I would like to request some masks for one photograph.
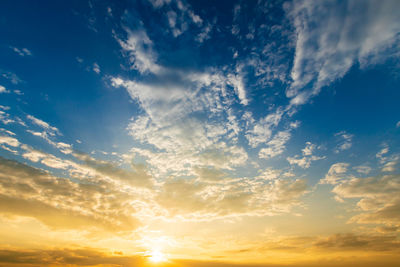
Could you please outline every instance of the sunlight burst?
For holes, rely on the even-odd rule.
[[[151,251],[149,255],[149,260],[154,263],[156,263],[165,262],[167,259],[164,253],[163,253],[159,251]]]

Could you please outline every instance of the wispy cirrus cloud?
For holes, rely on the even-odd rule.
[[[381,62],[390,57],[398,57],[397,48],[399,41],[398,34],[400,30],[400,17],[397,11],[400,7],[398,1],[372,1],[352,1],[327,1],[321,2],[297,1],[288,5],[287,10],[288,17],[292,20],[296,33],[295,55],[291,74],[292,82],[286,93],[288,97],[292,98],[292,103],[296,105],[303,104],[313,95],[318,94],[321,88],[341,78],[349,71],[351,67],[357,64],[364,67]]]

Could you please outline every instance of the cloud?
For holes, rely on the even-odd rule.
[[[155,8],[159,8],[167,4],[170,4],[171,2],[171,0],[149,0],[149,1],[153,6]]]
[[[153,152],[146,152],[149,163],[153,162],[152,167],[159,169],[164,169],[167,161],[173,164],[167,167],[171,170],[182,172],[184,168],[191,173],[193,167],[216,166],[231,169],[238,164],[243,164],[247,159],[247,154],[244,149],[235,145],[240,130],[235,112],[230,106],[237,101],[231,92],[227,91],[233,87],[237,97],[242,104],[247,104],[242,78],[238,72],[226,73],[211,69],[204,72],[189,71],[184,69],[173,69],[156,64],[156,58],[155,53],[145,54],[152,58],[150,66],[158,66],[145,68],[148,73],[143,72],[144,76],[150,78],[141,81],[124,79],[120,77],[111,77],[111,84],[116,87],[124,87],[145,113],[135,117],[129,125],[128,130],[135,140],[152,145]],[[175,163],[170,162],[174,157]],[[162,163],[160,157],[164,158]],[[157,154],[153,153],[156,149]]]
[[[48,124],[48,123],[35,117],[31,115],[27,115],[27,118],[36,125],[46,130],[46,133],[52,136],[56,135],[56,134],[60,135],[61,134],[57,128]]]
[[[160,72],[162,68],[156,63],[157,58],[157,54],[154,52],[152,47],[153,45],[146,32],[144,29],[140,29],[133,31],[127,29],[127,40],[123,40],[115,37],[118,42],[122,48],[124,52],[128,54],[132,69],[138,70],[142,74],[147,72],[156,73]]]
[[[189,25],[192,24],[198,27],[201,27],[203,23],[203,19],[199,15],[195,14],[195,13],[191,7],[186,1],[182,0],[173,1],[165,0],[148,0],[156,10],[163,8],[168,11],[162,13],[163,15],[165,14],[167,18],[168,24],[174,37],[178,37],[179,36],[189,29]],[[171,7],[175,6],[176,8]]]
[[[361,165],[359,166],[353,167],[353,169],[355,169],[358,173],[365,174],[369,174],[371,172],[372,168],[368,166],[365,166]]]
[[[78,247],[54,249],[25,249],[11,248],[7,247],[0,250],[0,263],[10,266],[69,266],[73,267],[80,266],[99,266],[103,265],[116,266],[143,266],[148,265],[146,258],[142,256],[120,253],[119,251],[103,250],[87,247]],[[335,267],[339,266],[346,267],[370,267],[382,265],[389,267],[396,267],[398,262],[398,257],[390,253],[384,257],[380,257],[373,254],[373,258],[366,257],[358,254],[357,256],[344,256],[339,258],[327,257],[323,260],[317,259],[311,260],[301,260],[297,262],[287,263],[283,265],[274,263],[247,263],[233,262],[223,256],[214,256],[219,260],[202,260],[172,259],[166,264],[171,267],[230,267],[234,266],[239,267],[273,267],[280,266],[295,267],[318,266]],[[353,236],[344,234],[339,234],[335,237],[328,237],[332,240],[337,239],[352,239],[369,242],[376,247],[378,252],[379,247],[386,244],[390,250],[396,250],[396,243],[389,238],[373,237],[369,237],[358,235]],[[298,237],[282,239],[282,242],[298,245],[299,242],[306,242],[314,239]],[[229,255],[240,255],[244,250],[240,250],[230,251]],[[270,250],[277,251],[271,244]],[[374,252],[369,249],[369,253]],[[321,246],[323,241],[321,237]],[[319,245],[316,242],[315,246]],[[376,245],[374,243],[375,239]]]
[[[93,68],[92,68],[95,73],[99,74],[101,72],[100,67],[96,62],[94,63],[93,64]]]
[[[206,182],[193,181],[189,181],[181,179],[175,179],[167,181],[163,186],[160,194],[156,198],[159,204],[166,209],[168,216],[179,216],[191,220],[212,220],[219,217],[248,215],[249,216],[259,216],[272,215],[289,212],[295,206],[300,204],[299,198],[306,193],[307,186],[304,180],[300,179],[295,179],[291,180],[283,179],[266,180],[260,177],[260,179],[253,182],[244,178],[221,181],[220,179],[214,181],[210,184]]]
[[[347,174],[346,173],[348,170],[349,164],[347,163],[336,163],[332,165],[331,166],[327,174],[326,174],[324,179],[320,180],[320,183],[323,184],[337,184],[338,182],[347,178]]]
[[[267,141],[267,146],[266,148],[262,148],[259,152],[259,157],[269,159],[267,158],[272,158],[278,155],[282,154],[285,148],[285,145],[289,139],[290,139],[291,135],[288,131],[281,131],[276,134],[268,143]]]
[[[19,48],[10,46],[11,49],[20,56],[24,57],[25,56],[32,56],[32,54],[30,50],[26,48]]]
[[[281,120],[283,115],[283,110],[279,109],[274,113],[269,114],[253,124],[252,128],[247,131],[245,135],[248,141],[250,146],[254,148],[258,146],[260,144],[264,143],[268,141],[272,134],[272,130],[278,125]]]
[[[207,40],[211,38],[210,34],[213,28],[214,27],[210,24],[207,24],[202,30],[196,37],[195,40],[200,43],[202,43]]]
[[[9,93],[9,92],[4,86],[0,85],[0,93]]]
[[[303,158],[299,155],[295,155],[294,157],[287,157],[287,160],[291,166],[295,164],[304,169],[306,169],[310,167],[312,162],[315,161],[320,160],[325,158],[325,156],[318,156],[312,155],[316,147],[316,145],[311,143],[312,142],[306,142],[306,146],[303,150],[302,148],[302,152]]]
[[[151,180],[152,177],[148,174],[145,166],[141,164],[136,164],[132,162],[131,165],[132,170],[126,170],[118,167],[112,163],[105,161],[97,160],[84,153],[79,152],[75,152],[74,156],[85,163],[87,167],[91,168],[101,175],[127,183],[133,186],[148,187],[152,185]]]
[[[234,87],[236,91],[236,93],[239,99],[241,104],[246,106],[247,104],[248,106],[249,101],[246,97],[246,92],[244,87],[243,76],[238,74],[237,75],[233,75],[231,74],[229,75],[228,76],[228,83]]]
[[[3,77],[8,80],[12,83],[14,84],[18,84],[22,82],[23,82],[15,73],[8,71],[4,71],[0,70],[2,73],[1,72],[2,77]]]
[[[398,33],[400,32],[400,16],[397,11],[400,7],[400,3],[395,0],[382,2],[374,0],[362,1],[348,1],[344,2],[332,0],[322,2],[296,1],[286,6],[287,16],[292,22],[296,32],[295,56],[291,73],[292,82],[286,94],[292,99],[293,104],[305,104],[311,96],[317,94],[321,88],[344,76],[354,64],[359,64],[363,67],[382,62],[388,58],[398,56],[396,51],[399,43]]]
[[[400,197],[400,175],[385,175],[381,176],[362,178],[354,178],[348,179],[335,186],[332,191],[338,196],[344,199],[349,198],[353,198],[360,199],[356,205],[361,209],[361,213],[352,217],[349,221],[365,224],[384,224],[388,226],[400,226]]]
[[[4,109],[2,110],[0,110],[0,120],[2,123],[6,125],[10,123],[14,123],[16,121],[12,119],[11,120],[10,115],[5,111],[9,109],[9,107],[4,106],[0,106],[0,109]]]
[[[10,145],[8,146],[18,147],[20,143],[19,142],[16,138],[5,136],[0,136],[0,143]]]
[[[346,133],[345,131],[342,131],[337,133],[334,135],[340,139],[341,139],[339,144],[337,146],[335,150],[335,153],[338,153],[344,150],[351,148],[352,144],[353,135],[351,134]]]
[[[386,157],[384,155],[388,153],[389,151],[389,147],[385,145],[376,155],[376,158],[378,158],[382,164],[383,163],[386,161]]]
[[[387,145],[383,145],[385,146],[376,154],[376,158],[379,159],[380,164],[383,165],[381,170],[383,171],[381,172],[393,172],[396,170],[396,166],[398,162],[399,158],[399,155],[395,154],[393,155],[389,155],[389,148]]]
[[[18,249],[2,248],[0,251],[0,263],[4,263],[10,266],[66,266],[64,265],[73,266],[87,266],[102,265],[106,264],[111,266],[131,266],[132,264],[135,266],[142,266],[145,259],[137,256],[126,256],[108,251],[104,251],[93,248],[82,247],[74,248],[47,249]]]
[[[323,238],[321,238],[313,243],[313,246],[322,249],[328,249],[332,250],[334,249],[342,251],[345,250],[356,250],[379,251],[385,251],[398,250],[400,247],[396,237],[392,235],[391,236],[369,235],[358,235],[351,233],[345,234],[336,234]]]
[[[382,169],[382,172],[394,172],[396,170],[396,166],[398,162],[397,163],[397,158],[396,160],[385,163],[385,164]]]
[[[108,231],[115,232],[134,229],[139,225],[138,220],[131,215],[135,213],[135,208],[126,204],[133,199],[129,194],[121,192],[111,184],[105,182],[79,183],[75,183],[68,179],[55,177],[50,174],[21,163],[11,160],[0,158],[0,164],[1,168],[0,177],[0,213],[15,216],[22,216],[33,217],[45,224],[54,228],[69,229],[102,229]]]

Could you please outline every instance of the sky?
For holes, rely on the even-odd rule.
[[[400,261],[400,11],[400,0],[254,1],[122,0],[24,1],[4,0],[0,5],[0,266],[266,266],[397,266]]]

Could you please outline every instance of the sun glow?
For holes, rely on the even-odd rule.
[[[151,251],[149,254],[149,260],[154,263],[158,263],[167,261],[166,255],[160,251],[156,250],[155,251]]]

